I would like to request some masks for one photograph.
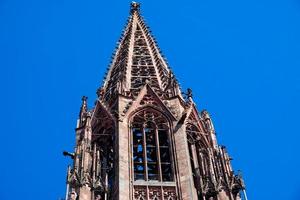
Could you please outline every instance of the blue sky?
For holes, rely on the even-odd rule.
[[[160,1],[142,1],[142,13],[181,84],[184,89],[191,87],[199,109],[208,109],[213,118],[219,142],[227,146],[233,160],[234,169],[242,169],[248,191],[249,200],[300,200],[299,122],[300,98],[300,0],[212,0]],[[0,199],[5,200],[23,199],[28,200],[51,200],[64,197],[66,168],[70,161],[61,155],[62,150],[72,150],[74,146],[74,130],[82,95],[88,95],[90,107],[94,104],[96,88],[101,84],[105,71],[129,13],[129,1],[106,1],[92,0],[88,1],[70,0],[0,0],[0,38],[1,132]]]

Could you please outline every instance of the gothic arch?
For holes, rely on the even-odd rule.
[[[166,115],[162,112],[150,106],[145,107],[147,108],[139,109],[131,116],[130,121],[130,133],[132,144],[131,150],[132,160],[132,173],[135,181],[148,181],[169,182],[173,182],[175,179],[174,158],[172,148],[172,130],[170,121]]]
[[[94,153],[91,154],[95,162],[89,164],[89,168],[93,167],[93,169],[88,169],[91,171],[95,171],[95,178],[93,181],[93,185],[98,188],[95,190],[100,198],[104,198],[104,185],[106,184],[108,185],[105,187],[114,188],[115,183],[114,178],[115,174],[114,173],[116,165],[115,152],[116,152],[115,145],[116,125],[116,121],[114,116],[104,107],[100,101],[98,101],[93,111],[92,116],[92,131],[91,144],[90,151]],[[108,196],[112,195],[112,190],[106,193]],[[103,181],[107,179],[107,183]]]
[[[191,124],[187,124],[186,129],[187,137],[189,145],[190,144],[195,144],[196,153],[198,161],[198,162],[202,162],[200,161],[203,160],[205,168],[206,167],[207,167],[209,163],[208,158],[209,158],[209,154],[208,150],[210,146],[206,138],[195,125]],[[208,168],[207,170],[203,169],[208,172]],[[203,159],[200,158],[203,156]],[[205,175],[204,173],[203,175]],[[199,164],[200,166],[200,163]]]
[[[201,182],[201,178],[203,181],[203,177],[204,179],[210,175],[209,169],[210,163],[210,158],[208,148],[209,150],[209,144],[206,139],[195,124],[187,123],[186,128],[186,135],[188,143],[188,147],[190,160],[190,164],[192,173],[194,186],[200,200],[203,199],[202,192],[203,187]]]
[[[98,140],[100,136],[101,137],[105,137],[109,136],[110,137],[114,137],[115,133],[116,121],[115,119],[107,109],[99,102],[97,102],[97,104],[92,116],[92,124],[93,136],[92,140]]]
[[[164,108],[163,110],[161,107],[150,104],[148,104],[140,106],[137,108],[132,112],[128,115],[129,123],[131,123],[133,119],[133,117],[144,111],[150,111],[150,110],[156,113],[158,113],[162,115],[167,121],[170,128],[172,131],[172,122],[174,117],[169,114],[168,112],[164,112]]]
[[[176,118],[173,113],[172,113],[168,107],[156,93],[152,87],[148,84],[146,84],[141,90],[138,95],[134,102],[131,102],[126,105],[123,111],[124,114],[122,118],[124,119],[126,118],[130,119],[134,114],[143,109],[147,109],[147,107],[151,107],[156,110],[166,114],[169,120],[176,120]]]
[[[186,125],[186,131],[187,137],[189,142],[193,143],[197,143],[202,146],[200,147],[202,148],[209,148],[209,142],[208,142],[204,132],[194,123],[188,122]]]

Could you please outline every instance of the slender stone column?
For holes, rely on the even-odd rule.
[[[197,183],[194,184],[197,184],[197,187],[201,187],[200,178],[200,171],[198,159],[197,155],[197,151],[196,146],[195,144],[191,144],[192,154],[193,159],[193,163],[195,168],[196,177]],[[197,190],[200,190],[200,188],[197,188]]]
[[[117,196],[113,199],[120,200],[126,200],[130,198],[129,192],[130,188],[129,189],[130,181],[129,175],[130,171],[130,160],[129,155],[130,151],[129,146],[129,133],[128,126],[127,122],[118,121],[117,137],[117,141],[116,139],[117,145],[117,150],[116,148],[118,159],[117,157],[118,162],[116,163],[117,165],[117,174],[116,181],[118,189]]]

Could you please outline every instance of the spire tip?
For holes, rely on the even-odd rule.
[[[133,1],[131,3],[131,13],[135,12],[136,10],[138,12],[140,9],[140,3]]]

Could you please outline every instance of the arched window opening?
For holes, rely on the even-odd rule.
[[[134,180],[155,181],[164,181],[166,182],[174,180],[173,170],[172,165],[170,148],[171,150],[170,141],[170,130],[168,122],[164,116],[160,113],[156,111],[152,110],[149,110],[140,112],[134,116],[131,124],[132,128],[133,149]]]
[[[88,168],[92,170],[94,174],[95,178],[95,186],[94,184],[95,196],[94,194],[95,199],[104,199],[104,197],[110,198],[113,194],[113,190],[115,183],[115,170],[116,164],[114,144],[115,142],[115,125],[114,121],[108,113],[100,106],[95,111],[93,117],[94,123],[92,123],[92,139],[90,148],[93,158],[93,162],[89,164]],[[102,190],[103,188],[107,188],[107,190]]]
[[[198,169],[199,171],[199,164],[196,157],[195,156],[195,141],[193,137],[189,134],[187,135],[188,139],[188,146],[190,161],[192,174],[195,187],[198,187],[197,172]]]
[[[195,188],[198,194],[198,197],[200,200],[203,199],[203,195],[201,189],[201,178],[202,178],[206,177],[207,173],[208,165],[207,156],[205,152],[205,147],[201,140],[200,134],[201,134],[199,130],[195,125],[189,124],[188,123],[186,130],[188,143],[188,147],[190,159],[191,167],[192,174]]]

